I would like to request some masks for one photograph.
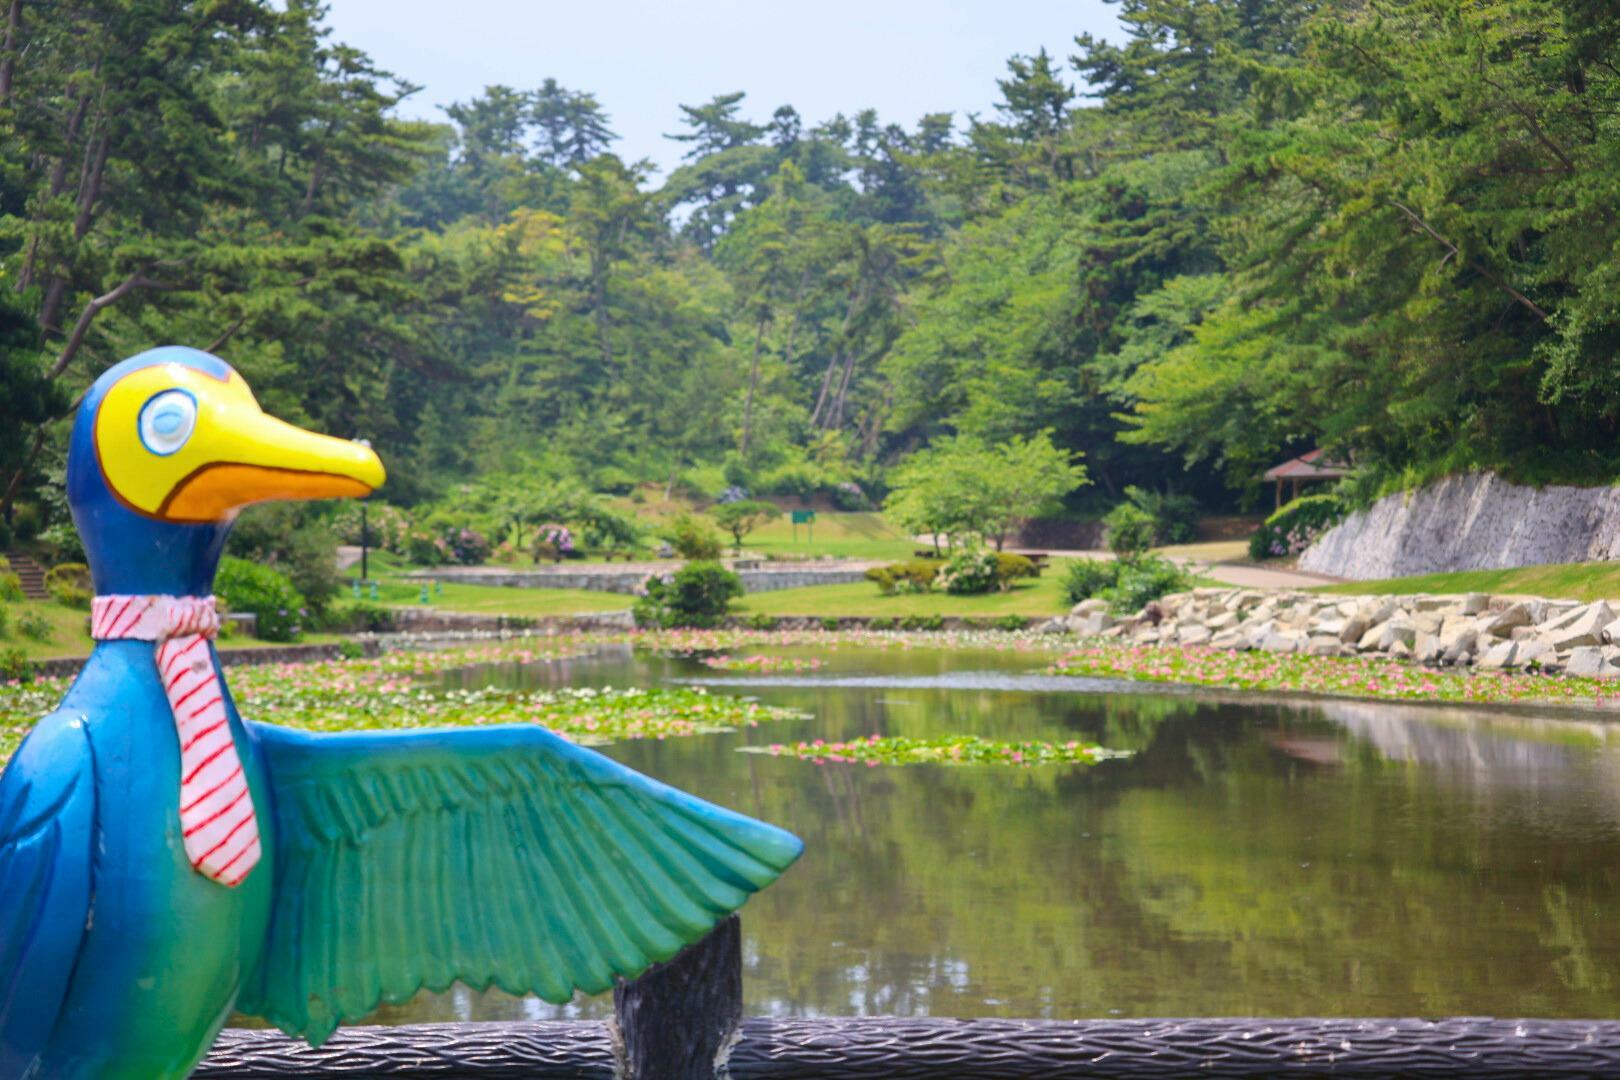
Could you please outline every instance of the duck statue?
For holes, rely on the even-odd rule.
[[[258,501],[367,495],[385,480],[379,458],[363,444],[307,432],[265,415],[240,375],[218,358],[192,349],[166,346],[123,361],[100,376],[82,400],[71,436],[66,487],[94,581],[93,652],[58,709],[41,719],[0,775],[0,1078],[185,1078],[235,1009],[318,1044],[340,1024],[454,981],[562,1002],[635,975],[698,939],[797,859],[803,847],[793,835],[679,792],[533,725],[315,735],[244,720],[234,705],[211,640],[219,623],[210,588],[235,512]]]

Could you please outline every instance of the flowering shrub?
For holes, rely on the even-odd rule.
[[[1301,553],[1323,533],[1339,523],[1347,512],[1347,507],[1337,495],[1309,495],[1295,500],[1272,514],[1250,539],[1250,555],[1256,560],[1292,556]]]
[[[435,566],[450,562],[453,556],[450,545],[441,537],[425,525],[416,525],[411,527],[403,542],[404,554],[409,561],[418,565]]]
[[[722,490],[716,500],[719,504],[726,504],[749,500],[749,491],[744,487],[734,484]]]
[[[566,525],[554,523],[539,525],[534,547],[534,555],[537,561],[544,559],[555,560],[575,554],[575,544],[572,532]]]
[[[227,556],[221,562],[215,581],[215,591],[232,611],[251,612],[256,616],[258,637],[264,640],[285,642],[297,640],[302,630],[301,622],[308,615],[305,601],[287,576],[268,566],[242,559]]]
[[[644,581],[640,591],[642,595],[632,609],[637,626],[649,628],[697,627],[701,628],[718,626],[729,611],[730,601],[743,595],[743,587],[739,577],[716,562],[699,561],[686,564],[673,574],[653,575]]]
[[[996,552],[983,549],[970,549],[955,553],[939,572],[938,583],[946,592],[957,595],[969,595],[987,593],[999,587],[998,561]]]
[[[486,562],[492,549],[489,539],[482,533],[469,527],[463,527],[452,534],[448,541],[454,560],[462,565],[477,565]]]

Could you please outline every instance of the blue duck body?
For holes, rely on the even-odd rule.
[[[192,869],[180,834],[180,743],[149,640],[100,641],[59,708],[38,723],[0,775],[0,1078],[185,1078],[235,1008],[318,1043],[340,1023],[455,981],[565,1001],[669,957],[782,873],[803,850],[792,835],[669,788],[534,726],[316,736],[243,721],[221,679],[229,725],[258,817],[264,856],[239,886],[225,887]],[[267,419],[227,364],[196,350],[170,347],[145,353],[108,370],[84,397],[70,442],[67,490],[98,594],[208,596],[236,504],[361,492],[381,484],[382,470],[371,452]],[[192,445],[138,442],[103,416],[143,419],[154,396],[192,395],[197,405]]]

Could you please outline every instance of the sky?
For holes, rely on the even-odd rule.
[[[368,52],[379,66],[424,87],[400,109],[411,118],[443,120],[439,106],[472,98],[486,85],[500,83],[526,90],[553,76],[567,88],[595,93],[622,139],[615,150],[627,160],[650,158],[666,175],[686,148],[661,136],[681,130],[679,104],[700,104],[723,92],[745,91],[744,115],[762,122],[781,104],[794,104],[809,126],[838,113],[876,107],[883,120],[909,127],[927,112],[992,113],[1008,56],[1042,49],[1065,61],[1079,32],[1119,39],[1115,7],[1100,0],[690,0],[452,0],[329,0],[333,38]]]

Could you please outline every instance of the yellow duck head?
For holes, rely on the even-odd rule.
[[[85,546],[97,592],[202,594],[207,590],[230,524],[241,508],[258,502],[366,496],[386,480],[378,455],[363,444],[306,431],[264,414],[243,378],[220,359],[194,349],[165,346],[125,360],[99,377],[80,405],[70,445],[67,474],[69,502]]]

